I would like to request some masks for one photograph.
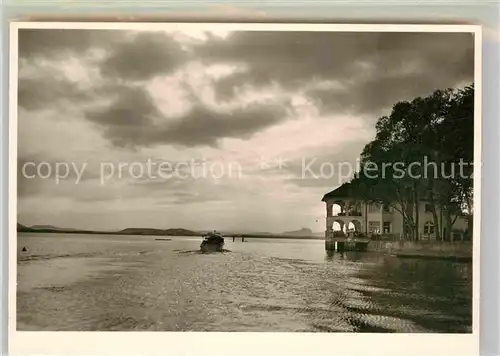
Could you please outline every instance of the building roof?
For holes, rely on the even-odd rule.
[[[354,193],[352,185],[350,182],[346,182],[334,190],[328,193],[323,196],[322,201],[325,201],[334,198],[344,198],[353,197]]]

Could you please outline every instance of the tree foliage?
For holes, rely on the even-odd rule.
[[[473,211],[472,196],[473,189],[474,123],[474,86],[470,85],[461,89],[438,90],[426,97],[420,97],[408,102],[400,102],[394,105],[389,116],[380,117],[376,125],[376,138],[366,145],[361,156],[361,169],[351,181],[356,190],[370,201],[389,204],[402,214],[405,224],[405,233],[408,238],[419,239],[418,222],[419,216],[417,207],[420,201],[425,201],[430,205],[438,238],[449,241],[454,223],[459,215],[471,215]],[[445,236],[439,235],[443,230]]]

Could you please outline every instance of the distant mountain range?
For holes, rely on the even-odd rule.
[[[77,229],[68,228],[64,228],[58,227],[51,225],[34,225],[29,227],[32,229],[39,230],[53,230],[66,231],[64,232],[71,231],[76,231]]]
[[[51,225],[39,225],[27,226],[17,223],[17,232],[58,233],[85,234],[127,235],[138,235],[161,236],[202,236],[212,230],[195,231],[181,228],[160,229],[152,228],[128,228],[117,231],[105,231],[83,230],[68,228],[63,228]],[[282,233],[256,232],[246,232],[242,233],[233,231],[218,231],[227,236],[237,236],[239,235],[247,237],[264,238],[310,238],[312,239],[322,237],[322,233],[314,233],[309,229],[304,228],[294,231],[290,231]]]
[[[37,231],[33,229],[18,223],[17,224],[17,232],[34,232]]]
[[[167,229],[141,228],[128,228],[118,231],[103,231],[85,230],[81,230],[70,228],[63,228],[51,225],[35,225],[28,227],[18,223],[17,228],[17,232],[28,232],[51,233],[65,233],[88,234],[101,234],[124,235],[137,235],[182,236],[200,236],[201,233],[185,229]]]

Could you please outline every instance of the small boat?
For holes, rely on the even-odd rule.
[[[204,236],[204,238],[200,246],[201,253],[202,252],[221,252],[223,251],[224,243],[224,239],[222,235],[223,234],[218,233],[215,231]]]

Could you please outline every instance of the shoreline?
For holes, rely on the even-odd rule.
[[[408,254],[403,253],[399,254],[395,254],[394,256],[398,258],[405,259],[415,259],[434,260],[449,261],[454,262],[471,263],[472,261],[472,256],[461,256],[445,255],[439,256],[441,255],[423,254]]]
[[[473,257],[472,242],[455,242],[427,241],[423,242],[407,241],[386,242],[380,241],[374,242],[372,241],[368,246],[368,251],[378,252],[382,252],[389,255],[404,259],[446,260],[456,262],[472,262]]]

